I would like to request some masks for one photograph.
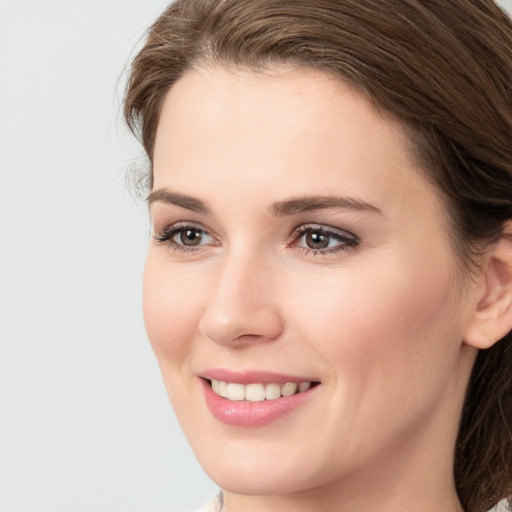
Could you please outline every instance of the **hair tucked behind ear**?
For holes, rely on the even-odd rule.
[[[512,25],[509,18],[490,0],[269,0],[179,0],[168,8],[150,29],[145,45],[133,62],[126,95],[125,116],[129,125],[140,137],[148,156],[152,160],[156,129],[164,96],[185,71],[197,65],[217,63],[259,69],[281,62],[320,69],[358,89],[376,105],[402,120],[408,131],[414,153],[429,179],[435,184],[445,200],[455,249],[465,270],[469,272],[478,259],[478,248],[500,237],[505,221],[512,219]],[[512,341],[510,334],[491,348],[479,353],[467,393],[456,450],[454,474],[461,501],[467,512],[483,512],[512,493]]]

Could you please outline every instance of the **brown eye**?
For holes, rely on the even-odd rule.
[[[307,251],[312,251],[315,255],[330,254],[350,249],[359,245],[359,241],[358,237],[344,230],[328,226],[316,225],[301,225],[295,232],[292,237],[294,241],[291,245]]]
[[[200,245],[204,235],[204,233],[202,230],[194,228],[182,229],[177,235],[178,240],[179,238],[179,243],[186,246],[195,246]]]
[[[305,239],[305,243],[308,248],[318,250],[328,248],[331,236],[330,235],[320,231],[311,231],[306,234]]]
[[[219,242],[212,234],[198,226],[182,222],[165,227],[162,231],[154,235],[154,238],[157,243],[171,248],[175,251],[184,252],[198,251],[209,247],[218,246]]]

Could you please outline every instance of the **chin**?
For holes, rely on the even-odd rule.
[[[279,442],[275,435],[272,441],[257,440],[242,436],[238,439],[225,439],[217,438],[217,442],[205,441],[198,446],[192,441],[192,446],[201,465],[209,477],[222,489],[232,493],[246,495],[275,495],[292,494],[316,487],[321,487],[331,480],[335,470],[328,456],[320,447],[315,454],[307,453],[307,441],[300,448],[294,447],[297,443]]]
[[[311,475],[303,475],[294,468],[289,467],[288,463],[284,461],[285,465],[273,462],[269,464],[261,464],[261,466],[243,467],[233,465],[228,462],[219,463],[217,460],[211,467],[207,464],[202,465],[210,478],[222,489],[232,493],[244,495],[273,495],[290,494],[302,491],[307,487],[311,487],[313,483]]]

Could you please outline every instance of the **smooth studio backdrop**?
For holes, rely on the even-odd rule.
[[[148,25],[167,4],[166,0],[26,0],[0,0],[0,512],[140,512],[193,510],[215,493],[215,487],[202,473],[176,423],[144,331],[141,310],[141,278],[149,230],[148,215],[144,204],[132,198],[125,184],[125,171],[142,150],[124,127],[119,113],[123,86],[117,81]]]
[[[144,205],[132,198],[125,184],[125,171],[143,153],[123,126],[120,114],[121,74],[148,25],[167,4],[167,0],[91,0],[84,2],[65,0],[0,0],[0,512],[178,512],[196,509],[215,492],[215,485],[204,476],[174,419],[157,367],[145,335],[141,312],[141,277],[149,231],[148,216]],[[512,0],[503,0],[502,5],[512,11]]]

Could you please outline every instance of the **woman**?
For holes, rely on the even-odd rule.
[[[291,0],[178,0],[158,18],[132,65],[124,110],[129,125],[139,134],[151,164],[148,199],[153,229],[144,278],[144,315],[147,329],[175,412],[202,466],[224,492],[210,510],[241,511],[486,511],[511,494],[512,474],[511,326],[512,313],[512,24],[491,0]]]

